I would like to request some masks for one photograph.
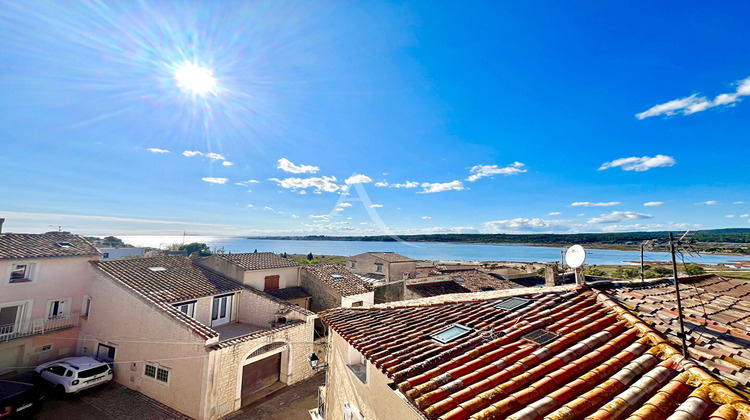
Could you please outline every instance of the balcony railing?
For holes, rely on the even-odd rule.
[[[75,327],[78,325],[81,313],[76,311],[64,316],[57,317],[52,319],[40,318],[26,322],[4,325],[0,325],[0,342],[6,342],[15,339],[35,335],[44,334],[59,330]]]

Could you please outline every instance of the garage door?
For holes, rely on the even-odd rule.
[[[242,384],[242,405],[245,405],[246,401],[251,400],[254,393],[274,384],[280,381],[281,352],[247,365],[243,367]]]
[[[22,359],[24,351],[24,346],[14,346],[0,349],[0,374],[2,374],[17,370],[18,370],[18,367],[22,366]]]

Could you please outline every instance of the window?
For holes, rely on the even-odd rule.
[[[65,318],[69,316],[70,312],[71,298],[66,298],[64,299],[52,300],[48,302],[48,306],[47,319],[52,319]]]
[[[264,279],[265,284],[264,285],[264,291],[268,292],[269,291],[279,290],[279,284],[280,276],[278,275],[273,275],[271,276],[266,276]]]
[[[379,263],[377,263],[375,264],[376,268],[376,272],[378,273],[382,273],[383,264]]]
[[[56,244],[62,248],[74,248],[74,247],[71,243],[67,242],[60,242]]]
[[[217,326],[225,324],[229,322],[231,318],[232,314],[232,294],[226,295],[213,298],[212,311],[212,317],[211,326]]]
[[[359,307],[363,306],[363,301],[354,301],[356,302],[352,302],[351,306],[354,307]]]
[[[102,258],[102,259],[106,259],[109,258],[109,254],[110,253],[107,252],[103,253]]]
[[[356,269],[356,263],[355,261],[351,261],[350,264],[350,268],[352,269]]]
[[[174,304],[175,308],[182,312],[191,318],[194,318],[196,301],[191,301],[193,302],[187,302],[175,305]]]
[[[353,346],[349,345],[348,349],[347,360],[347,366],[350,370],[362,383],[367,384],[369,381],[369,377],[368,360],[357,350]]]
[[[7,279],[7,284],[15,284],[35,282],[37,263],[21,263],[11,264],[11,269],[9,277]]]
[[[344,420],[364,420],[364,418],[360,412],[355,408],[350,405],[349,403],[345,403],[344,408]]]
[[[91,303],[91,297],[87,295],[84,295],[82,304],[81,315],[82,317],[87,318],[89,314]]]
[[[474,329],[469,327],[464,326],[459,324],[455,324],[438,332],[434,334],[430,335],[430,337],[443,344],[446,344],[454,341],[474,331]]]
[[[23,321],[28,321],[27,317],[28,313],[27,309],[30,305],[32,301],[22,302],[6,303],[0,304],[0,338],[8,334],[18,333],[21,327]]]
[[[512,311],[518,309],[531,303],[532,301],[528,299],[517,297],[512,297],[505,299],[494,306],[495,308],[500,309],[507,311]]]
[[[144,369],[144,375],[169,385],[169,378],[171,369],[154,363],[146,363]]]

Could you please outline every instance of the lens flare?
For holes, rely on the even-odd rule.
[[[186,62],[177,68],[174,74],[175,81],[180,89],[187,93],[203,96],[210,94],[216,94],[217,80],[213,75],[213,72],[208,68],[200,66],[190,62]]]

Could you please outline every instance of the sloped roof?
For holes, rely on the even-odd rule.
[[[305,266],[303,269],[315,277],[335,290],[343,296],[348,296],[372,292],[374,289],[370,283],[358,276],[341,265],[337,264],[317,264]],[[334,277],[335,274],[339,277]]]
[[[714,373],[750,389],[750,324],[750,282],[709,275],[680,279],[680,291],[689,350],[692,356],[709,370]],[[677,335],[680,331],[674,285],[672,281],[667,279],[615,282],[597,286],[625,307],[634,311],[643,319],[673,342],[682,342]]]
[[[415,260],[400,254],[393,252],[367,252],[363,254],[368,254],[390,263],[397,262],[410,262]],[[357,255],[362,255],[361,253]],[[357,257],[355,256],[349,258]]]
[[[708,417],[710,413],[722,416],[714,418],[750,418],[750,403],[742,396],[717,381],[694,362],[684,360],[677,350],[643,322],[603,294],[580,288],[574,291],[536,293],[527,288],[522,296],[532,300],[526,306],[510,311],[495,308],[510,291],[443,296],[406,302],[399,305],[378,305],[367,308],[340,308],[321,313],[322,320],[394,381],[409,402],[429,419],[540,419],[607,418],[656,419],[679,413],[679,419]],[[471,333],[444,345],[429,337],[456,323],[475,329]],[[528,340],[527,333],[551,332],[551,341],[541,344]]]
[[[463,286],[473,292],[493,290],[498,290],[541,285],[537,282],[525,282],[521,283],[510,280],[506,280],[475,269],[452,271],[445,270],[443,273],[451,276]],[[541,286],[545,283],[542,281]]]
[[[98,256],[100,253],[96,247],[79,235],[63,233],[28,234],[16,233],[0,234],[0,259],[14,259],[60,257]]]
[[[312,297],[313,296],[304,289],[305,288],[299,287],[289,287],[287,288],[279,289],[271,291],[267,291],[268,294],[278,299],[285,301],[293,300]]]
[[[296,267],[299,265],[290,259],[282,257],[272,252],[258,252],[256,253],[245,253],[216,255],[219,257],[225,259],[234,263],[245,270],[259,270],[279,268],[290,267]]]
[[[439,282],[435,282],[414,284],[407,284],[406,287],[422,296],[427,297],[449,294],[460,293],[470,293],[472,291],[462,286],[458,283],[454,281],[443,281]]]
[[[123,260],[98,261],[93,264],[115,279],[137,290],[154,301],[172,303],[207,296],[231,292],[244,289],[240,283],[216,273],[193,264],[191,260],[185,257],[177,256],[162,256],[158,257],[129,259]]]

